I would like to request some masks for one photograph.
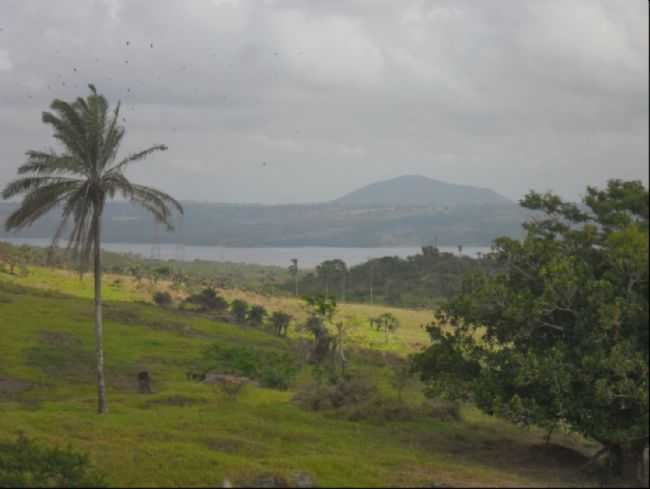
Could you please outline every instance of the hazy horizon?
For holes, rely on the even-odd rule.
[[[327,202],[371,183],[413,173],[446,182],[488,188],[516,202],[529,190],[552,190],[569,199],[578,199],[588,185],[602,185],[610,178],[648,180],[648,3],[640,0],[504,1],[488,4],[466,0],[448,1],[410,0],[402,2],[358,0],[321,3],[296,0],[204,0],[146,3],[117,0],[60,0],[54,9],[47,1],[8,1],[0,3],[0,125],[4,138],[0,150],[0,187],[13,178],[26,150],[55,147],[50,131],[39,120],[53,98],[69,99],[86,94],[90,82],[113,103],[122,99],[127,133],[122,153],[164,142],[170,149],[132,168],[130,178],[161,188],[183,201],[240,204],[306,204]]]

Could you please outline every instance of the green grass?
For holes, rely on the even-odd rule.
[[[151,296],[128,284],[111,291],[112,276],[106,277],[105,345],[110,413],[102,417],[95,414],[93,310],[90,275],[81,282],[77,275],[40,268],[23,278],[0,273],[0,382],[0,438],[11,438],[20,432],[45,441],[87,451],[98,468],[107,473],[112,484],[123,486],[220,486],[225,478],[237,483],[268,471],[289,477],[296,470],[310,473],[319,486],[408,486],[438,483],[471,486],[583,486],[590,483],[566,459],[541,449],[542,433],[522,430],[466,407],[461,422],[443,422],[422,416],[408,422],[380,423],[347,421],[324,414],[302,411],[290,401],[294,393],[247,386],[239,399],[230,400],[212,386],[186,381],[185,374],[200,356],[204,348],[214,342],[229,346],[245,346],[272,351],[287,351],[291,340],[282,340],[255,329],[212,321],[194,314],[159,308],[145,302]],[[360,363],[355,367],[379,383],[386,396],[395,395],[386,379],[387,369]],[[144,368],[152,373],[154,394],[147,396],[136,393],[135,374]],[[563,436],[554,441],[587,453],[594,447],[576,438]],[[345,312],[362,318],[385,309],[345,305]],[[406,392],[411,403],[422,401],[418,385]],[[398,340],[408,346],[411,327],[405,326]],[[307,369],[301,373],[301,383],[310,377]],[[29,390],[6,388],[31,385]],[[359,343],[373,343],[371,335]],[[420,312],[403,312],[417,318]]]

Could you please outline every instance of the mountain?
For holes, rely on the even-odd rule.
[[[152,218],[145,211],[126,202],[111,202],[106,206],[103,223],[104,240],[114,242],[151,243],[155,241],[191,245],[252,247],[269,246],[331,246],[354,247],[395,246],[418,246],[437,242],[440,246],[471,245],[490,245],[495,238],[502,235],[519,236],[525,215],[521,208],[490,190],[444,183],[422,177],[407,176],[369,186],[329,203],[297,205],[242,205],[184,202],[185,216],[175,232],[156,231]],[[16,234],[5,232],[2,225],[11,212],[16,208],[16,204],[0,202],[0,237],[47,238],[52,236],[59,222],[60,210],[51,211],[31,227]]]
[[[489,189],[463,185],[452,184],[417,175],[407,175],[384,181],[371,184],[337,199],[335,203],[346,206],[359,207],[449,207],[461,205],[497,205],[512,204],[512,201]]]

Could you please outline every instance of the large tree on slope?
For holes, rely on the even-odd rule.
[[[583,206],[567,203],[552,194],[530,193],[522,202],[523,207],[539,212],[525,227],[527,234],[523,242],[503,237],[497,240],[492,257],[502,272],[469,276],[464,283],[462,293],[440,310],[429,330],[434,343],[430,348],[417,356],[417,365],[432,394],[471,400],[487,413],[505,415],[520,423],[541,425],[550,428],[559,423],[600,442],[611,455],[617,472],[628,480],[635,479],[648,438],[649,309],[648,302],[648,191],[642,183],[612,180],[604,190],[589,187]]]

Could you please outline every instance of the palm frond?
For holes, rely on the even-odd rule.
[[[42,112],[42,122],[50,125],[54,128],[54,132],[53,136],[61,142],[69,153],[88,165],[88,152],[86,147],[85,134],[79,132],[72,125],[49,112]]]
[[[102,168],[106,168],[109,164],[115,160],[124,134],[124,129],[119,124],[119,116],[121,105],[118,101],[116,106],[110,123],[106,129],[103,138],[104,141],[100,157],[100,164]]]
[[[168,149],[166,145],[155,145],[147,149],[130,155],[123,159],[119,163],[112,167],[109,171],[114,172],[121,172],[129,163],[144,159],[145,158],[156,151],[165,151]]]
[[[150,211],[158,221],[166,225],[168,229],[172,230],[173,226],[170,221],[171,213],[171,207],[175,208],[180,214],[183,214],[183,206],[169,195],[161,191],[144,186],[132,184],[132,191],[131,200]]]
[[[62,177],[40,176],[34,177],[25,177],[17,179],[9,183],[2,192],[3,199],[8,199],[15,196],[33,191],[40,188],[51,185],[79,182],[80,180]]]
[[[80,186],[81,182],[77,180],[68,180],[37,187],[29,192],[24,198],[21,206],[8,217],[5,223],[6,230],[22,229],[30,225],[38,219],[64,201],[68,195]]]
[[[59,155],[53,152],[48,153],[39,151],[27,151],[26,154],[28,158],[27,162],[18,168],[18,174],[32,173],[50,175],[64,173],[74,173],[83,175],[87,175],[87,168],[83,163],[74,157],[67,155]]]

